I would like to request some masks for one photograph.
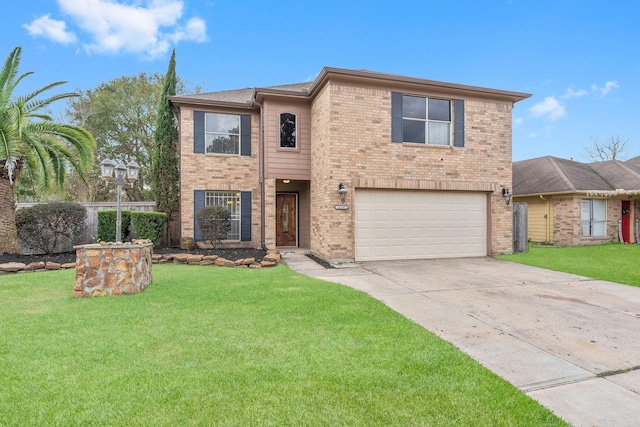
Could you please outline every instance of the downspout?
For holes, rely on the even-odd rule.
[[[263,105],[255,99],[253,101],[254,105],[259,107],[260,111],[259,150],[259,179],[261,195],[261,225],[260,229],[261,233],[261,248],[266,251],[268,249],[265,244],[265,215],[266,211],[265,204],[265,160],[264,149],[265,151],[264,142],[264,128]]]

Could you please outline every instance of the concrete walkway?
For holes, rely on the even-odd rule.
[[[574,426],[640,426],[640,288],[628,286],[487,258],[477,258],[363,263],[346,268],[327,269],[302,254],[284,253],[283,260],[290,268],[306,275],[346,285],[365,292],[454,345]]]

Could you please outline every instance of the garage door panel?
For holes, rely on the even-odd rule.
[[[487,222],[486,195],[482,193],[397,191],[375,190],[356,190],[355,216],[356,220],[356,260],[411,259],[471,256],[486,256]]]

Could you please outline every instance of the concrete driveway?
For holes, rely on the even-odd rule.
[[[349,268],[325,269],[302,255],[285,255],[284,260],[293,269],[311,276],[344,284],[367,293],[456,346],[486,367],[522,390],[574,426],[636,426],[640,424],[640,288],[616,284],[488,258],[379,262],[368,262]]]

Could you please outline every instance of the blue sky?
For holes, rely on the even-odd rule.
[[[400,0],[283,2],[279,1],[205,0],[44,0],[13,2],[0,17],[3,36],[0,40],[0,54],[3,60],[16,45],[23,48],[21,72],[34,71],[17,90],[19,94],[58,80],[68,81],[63,90],[90,89],[117,77],[165,71],[172,48],[176,49],[178,75],[192,86],[201,85],[203,92],[301,82],[313,79],[324,66],[364,69],[456,83],[531,93],[532,97],[517,104],[514,110],[513,153],[514,161],[548,155],[588,162],[584,149],[593,137],[603,140],[618,136],[629,140],[627,157],[640,155],[640,109],[635,101],[640,92],[640,1],[508,0],[463,1]]]

